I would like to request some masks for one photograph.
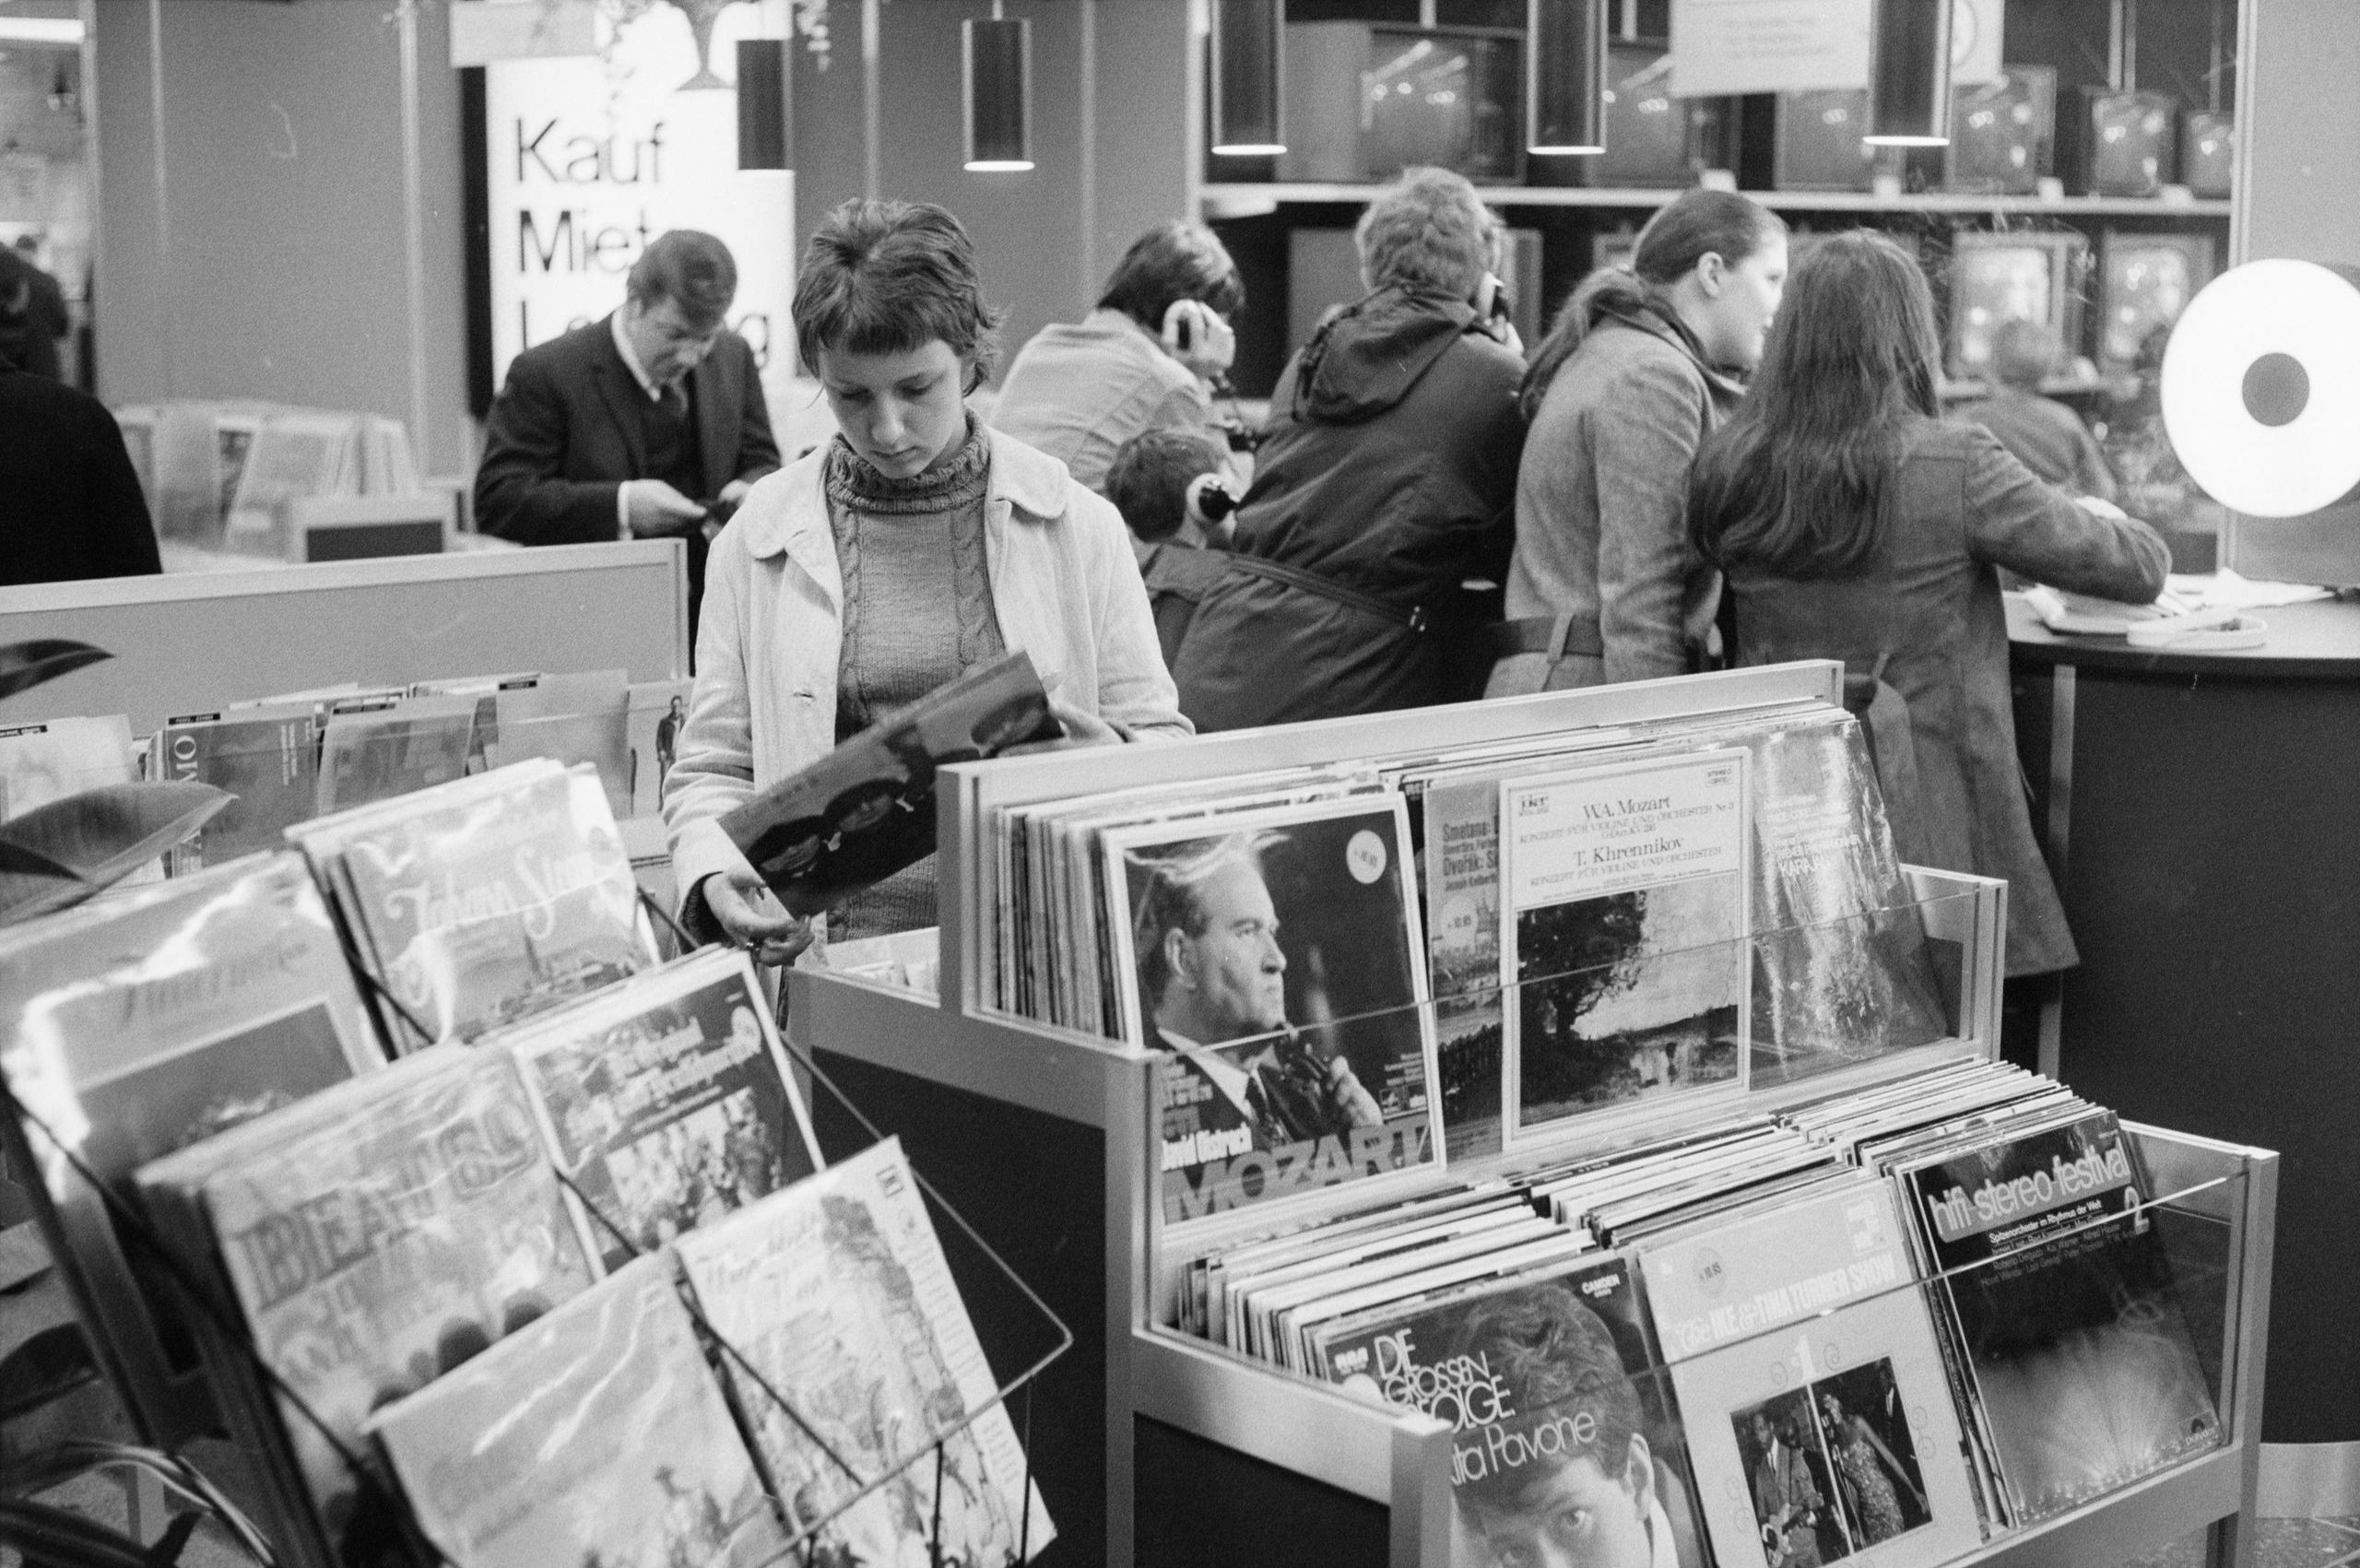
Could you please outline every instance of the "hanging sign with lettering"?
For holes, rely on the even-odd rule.
[[[753,348],[774,408],[794,366],[788,312],[795,278],[793,175],[738,170],[735,43],[741,38],[778,34],[784,6],[750,0],[641,0],[619,25],[601,18],[599,53],[581,58],[497,60],[484,67],[492,385],[500,385],[515,354],[608,314],[622,302],[626,275],[649,241],[670,229],[697,229],[717,235],[734,254],[740,280],[728,322]]]
[[[1680,97],[1707,97],[1795,90],[1862,88],[1868,86],[1872,0],[1670,0],[1671,94]],[[1957,87],[1985,83],[2000,77],[2003,41],[2002,0],[1953,0],[1953,81]]]

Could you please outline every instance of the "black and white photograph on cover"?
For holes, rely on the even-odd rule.
[[[1659,1371],[1653,1371],[1633,1291],[1626,1286],[1602,1312],[1571,1288],[1553,1286],[1502,1291],[1475,1304],[1445,1349],[1444,1366],[1478,1369],[1504,1419],[1473,1429],[1464,1423],[1454,1444],[1453,1477],[1458,1537],[1452,1561],[1493,1568],[1704,1568],[1708,1562],[1678,1410]]]
[[[1729,1413],[1752,1504],[1765,1568],[1812,1568],[1850,1556],[1857,1544],[1838,1507],[1835,1472],[1823,1439],[1808,1384]]]
[[[767,1138],[750,1090],[743,1090],[662,1127],[653,1136],[615,1149],[608,1159],[614,1194],[613,1212],[608,1214],[643,1253],[663,1245],[679,1233],[747,1204],[786,1183],[788,1167],[787,1152]]]
[[[612,1269],[811,1173],[820,1164],[808,1118],[765,1017],[758,983],[741,951],[710,949],[644,975],[513,1041],[513,1051],[560,1166],[574,1183],[588,1244]]]
[[[1222,819],[1220,832],[1208,833],[1202,821],[1113,831],[1104,842],[1127,1040],[1174,1055],[1162,1072],[1162,1167],[1167,1219],[1188,1218],[1439,1160],[1432,1030],[1405,809],[1398,795],[1313,802]]]
[[[1930,1523],[1931,1509],[1892,1361],[1880,1358],[1813,1382],[1810,1392],[1835,1476],[1835,1500],[1854,1541],[1865,1550]]]
[[[1740,750],[1719,750],[1502,785],[1502,972],[1516,995],[1504,1018],[1503,1096],[1507,1140],[1575,1115],[1696,1089],[1743,1082],[1750,987],[1745,876],[1745,758]]]

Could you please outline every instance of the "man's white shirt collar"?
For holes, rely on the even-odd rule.
[[[651,402],[662,401],[663,389],[652,382],[637,357],[621,320],[621,311],[619,307],[608,317],[613,342],[628,370]]]
[[[1240,1114],[1250,1122],[1256,1119],[1256,1114],[1246,1096],[1251,1079],[1250,1074],[1223,1058],[1217,1051],[1202,1047],[1167,1029],[1159,1027],[1158,1032],[1176,1050],[1182,1052],[1216,1089],[1233,1103]]]

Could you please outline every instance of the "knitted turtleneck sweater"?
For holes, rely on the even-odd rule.
[[[824,484],[844,590],[837,728],[839,741],[1005,651],[991,596],[985,553],[985,517],[990,449],[978,422],[970,415],[966,441],[950,462],[908,479],[893,479],[869,466],[839,436],[828,454]],[[934,866],[930,858],[852,898],[831,916],[830,930],[835,940],[879,935],[937,924]]]

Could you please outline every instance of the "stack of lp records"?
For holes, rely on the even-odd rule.
[[[1566,1508],[1586,1508],[1593,1528],[1637,1551],[1609,1562],[1788,1565],[1833,1561],[1933,1565],[1973,1550],[1991,1529],[2036,1522],[2213,1445],[2221,1432],[2166,1258],[2145,1214],[2125,1216],[2147,1190],[2114,1119],[2047,1079],[1999,1063],[1964,1062],[1782,1114],[1745,1115],[1609,1153],[1434,1187],[1411,1198],[1211,1233],[1168,1273],[1167,1320],[1233,1351],[1452,1425],[1457,1529],[1505,1562],[1537,1549]],[[1998,1256],[2006,1266],[1955,1272],[1962,1263]]]
[[[1162,1078],[1162,1163],[1165,1218],[1193,1220],[1356,1179],[1494,1153],[1703,1104],[1950,1037],[1952,1026],[1857,721],[1823,702],[1788,704],[1059,799],[997,809],[987,819],[998,899],[988,985],[999,1008],[1044,1022],[1172,1054]]]

